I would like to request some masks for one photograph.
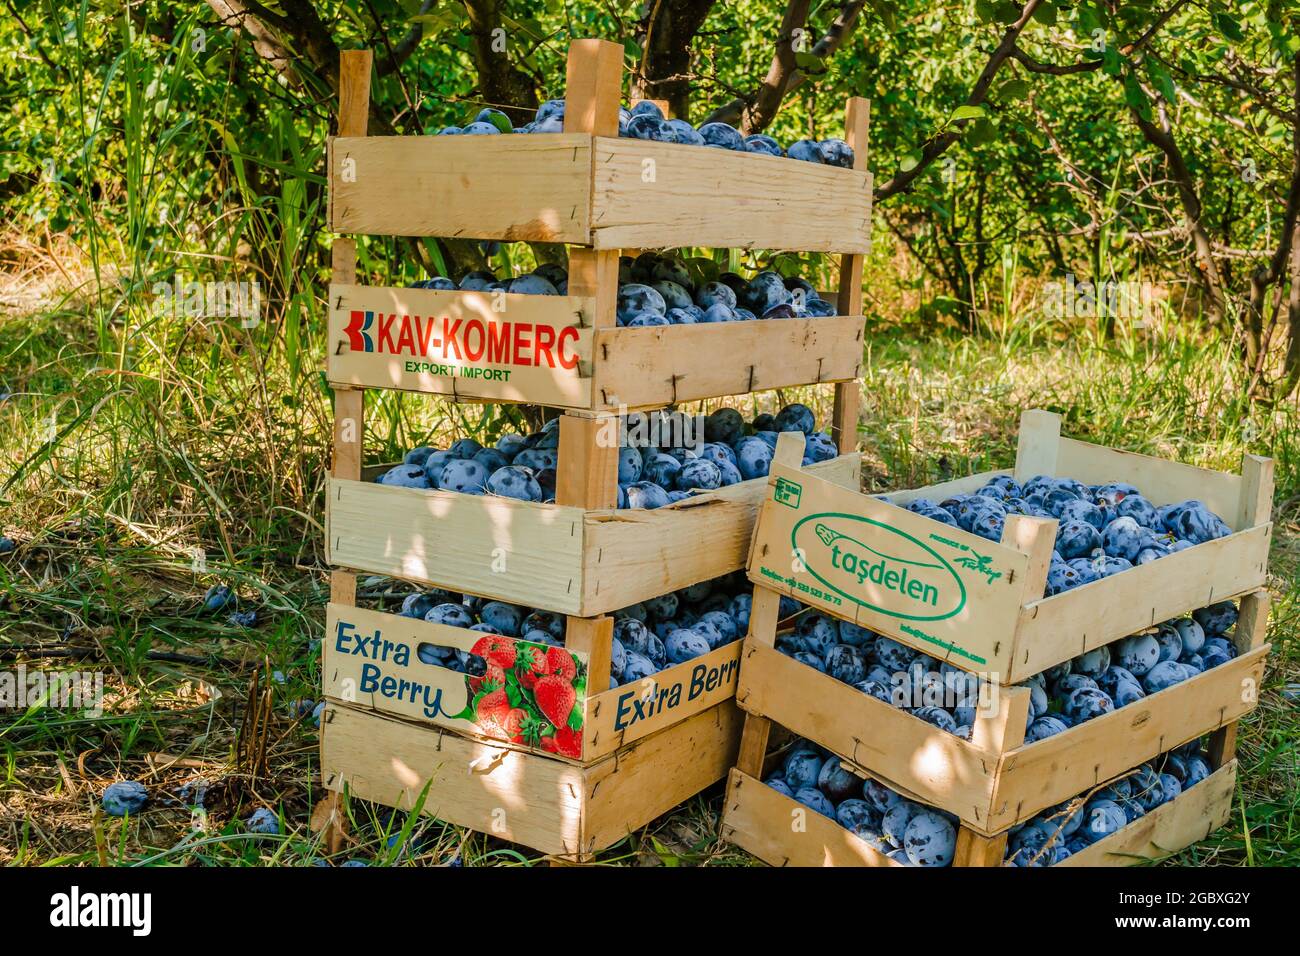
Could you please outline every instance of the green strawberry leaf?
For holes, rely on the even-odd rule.
[[[579,707],[575,706],[569,715],[567,723],[568,727],[575,732],[581,730],[583,725],[583,712]]]

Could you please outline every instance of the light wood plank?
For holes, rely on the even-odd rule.
[[[1274,490],[1274,463],[1272,459],[1251,455],[1244,455],[1242,466],[1242,478],[1241,501],[1236,528],[1244,528],[1271,522]]]
[[[592,152],[590,135],[565,133],[532,135],[336,137],[330,141],[329,157],[331,228],[340,233],[448,237],[522,241],[588,243],[589,239]]]
[[[420,583],[491,596],[527,606],[540,607],[566,614],[582,614],[584,515],[580,509],[523,502],[512,499],[390,487],[367,482],[331,480],[328,536],[330,562],[376,574],[386,574]]]
[[[456,398],[474,398],[541,403],[559,407],[587,407],[591,405],[591,365],[595,300],[591,298],[397,288],[336,283],[330,286],[327,373],[330,382],[446,395]]]
[[[1266,524],[1182,551],[1109,577],[1027,605],[1021,615],[1014,658],[1007,679],[1016,683],[1057,663],[1185,613],[1260,588],[1266,581],[1270,527]]]
[[[791,595],[842,619],[856,622],[960,667],[1004,673],[1009,670],[1012,633],[1021,608],[1022,589],[1029,558],[1018,551],[821,480],[808,471],[772,465],[773,488],[763,503],[748,570],[751,581]],[[793,561],[794,548],[800,552],[800,561]]]
[[[620,750],[616,755],[583,771],[587,807],[583,822],[583,851],[590,854],[613,844],[725,777],[735,761],[743,717],[730,700],[719,704]]]
[[[764,784],[754,776],[733,768],[730,775],[727,801],[724,808],[721,832],[723,838],[771,865],[797,867],[900,866],[834,821],[810,810]]]
[[[1021,416],[1014,477],[1021,482],[1038,475],[1073,474],[1058,471],[1061,420],[1059,416],[1043,410],[1026,410]]]
[[[370,85],[372,70],[372,51],[364,49],[339,51],[339,91],[338,135],[344,137],[363,137],[367,135]]]
[[[953,866],[962,867],[991,867],[1003,865],[1008,837],[1005,833],[990,837],[980,835],[966,827],[959,827],[956,848],[954,855]]]
[[[872,176],[866,170],[850,170],[764,155],[693,146],[601,137],[595,140],[592,245],[603,250],[634,246],[657,248],[686,246],[762,248],[866,254],[870,249]]]
[[[584,759],[593,760],[612,753],[617,749],[690,717],[733,697],[739,674],[741,641],[733,641],[700,658],[669,667],[634,685],[623,685],[588,698]]]
[[[1023,581],[1022,603],[1028,603],[1042,599],[1045,592],[1047,577],[1053,555],[1058,524],[1057,520],[1018,515],[1008,515],[1005,520],[1002,544],[1026,554],[1029,560]]]
[[[725,574],[744,566],[753,532],[755,515],[768,482],[760,477],[652,511],[624,509],[610,512],[588,513],[585,535],[583,598],[587,614],[612,612],[647,598]],[[860,455],[854,454],[811,465],[805,472],[823,476],[826,481],[856,488],[859,481]]]
[[[1058,865],[1073,867],[1106,866],[1125,866],[1162,858],[1206,838],[1229,821],[1236,782],[1237,762],[1233,761],[1172,801],[1159,807],[1108,837],[1069,857]]]
[[[618,136],[624,49],[620,43],[597,39],[578,39],[571,42],[566,63],[566,98],[564,124],[564,133],[583,133],[601,136]]]
[[[556,489],[556,504],[591,510],[616,509],[618,502],[618,461],[620,448],[617,440],[618,426],[613,418],[582,418],[566,414],[561,416],[559,424],[559,464]]]
[[[1055,474],[1074,478],[1088,485],[1119,481],[1128,482],[1139,488],[1144,496],[1157,506],[1192,499],[1200,500],[1237,531],[1244,530],[1240,523],[1243,480],[1240,476],[1062,437]]]
[[[322,777],[325,788],[340,792],[346,784],[353,797],[411,810],[423,787],[431,781],[423,812],[446,822],[523,844],[544,853],[562,854],[578,852],[585,799],[584,770],[575,765],[419,727],[332,703],[323,715],[329,726],[322,744]]]
[[[596,399],[600,405],[639,407],[669,404],[792,386],[857,379],[862,373],[863,320],[859,317],[832,317],[632,328],[620,327],[599,330],[595,336]]]

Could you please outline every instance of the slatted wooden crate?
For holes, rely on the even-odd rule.
[[[612,845],[725,776],[735,759],[741,718],[732,701],[726,701],[627,745],[596,763],[582,765],[511,749],[331,703],[322,715],[322,777],[325,787],[338,795],[346,788],[352,797],[410,810],[425,787],[429,787],[422,811],[446,822],[519,843],[560,860],[580,862]]]
[[[510,742],[497,727],[480,725],[470,707],[477,685],[466,674],[419,660],[421,643],[470,651],[485,634],[378,611],[330,603],[327,612],[322,668],[325,697],[338,703],[495,742],[508,747],[563,759],[564,755],[521,741]],[[570,651],[587,677],[574,705],[580,716],[581,752],[572,759],[587,765],[611,756],[625,746],[733,698],[739,669],[740,641],[733,641],[699,658],[666,668],[643,680],[608,689],[608,669],[601,680],[591,676],[589,653]],[[567,644],[583,647],[609,640],[612,618],[595,619],[569,618]],[[519,651],[535,646],[528,642],[504,640]],[[575,632],[594,628],[604,631],[595,639]]]
[[[993,472],[888,496],[899,505],[920,497],[940,500],[954,493],[974,492],[996,474],[1012,474],[1019,482],[1040,474],[1074,478],[1088,484],[1121,481],[1134,483],[1154,505],[1198,498],[1224,519],[1234,533],[1048,598],[1043,595],[1057,527],[1055,520],[1009,515],[999,544],[870,497],[829,485],[794,465],[773,464],[750,559],[752,581],[895,639],[955,666],[1012,684],[1085,652],[1187,612],[1258,589],[1265,583],[1270,536],[1273,462],[1269,459],[1245,455],[1240,475],[1218,472],[1061,437],[1059,416],[1032,410],[1022,416],[1015,470]]]
[[[566,133],[549,135],[447,136],[338,136],[329,143],[330,224],[339,233],[461,237],[570,243],[568,294],[556,297],[362,286],[351,275],[337,276],[330,288],[327,376],[335,385],[402,389],[472,400],[527,402],[568,409],[642,408],[804,384],[846,382],[860,378],[863,349],[861,258],[870,249],[872,181],[867,162],[869,103],[856,97],[847,106],[845,138],[855,150],[855,169],[845,169],[750,153],[617,138],[623,47],[612,42],[582,39],[569,48]],[[619,250],[687,246],[838,252],[842,254],[837,317],[621,329],[615,318]]]
[[[757,509],[768,485],[760,477],[658,509],[583,508],[578,504],[584,486],[602,481],[601,491],[616,491],[615,474],[583,470],[585,436],[570,436],[597,421],[565,417],[561,422],[559,500],[566,501],[563,477],[571,469],[575,491],[565,504],[544,504],[434,490],[406,489],[340,477],[330,478],[327,511],[327,556],[333,564],[571,615],[592,616],[608,613],[655,596],[734,571],[745,565]],[[858,488],[861,455],[851,452],[809,467],[809,472],[833,484]],[[616,471],[617,461],[605,455],[602,462]],[[363,479],[383,469],[364,469]]]
[[[832,819],[810,810],[735,767],[730,774],[721,836],[773,866],[902,867]],[[1163,858],[1206,838],[1229,821],[1236,782],[1237,760],[1229,759],[1215,770],[1208,778],[1118,831],[1066,859],[1057,866],[1126,866]],[[953,864],[959,866],[1003,866],[1004,845],[999,843],[980,848],[985,854],[981,855],[959,834],[958,855]]]
[[[997,698],[984,702],[968,741],[833,678],[774,649],[775,632],[756,631],[754,611],[742,654],[737,703],[748,714],[772,721],[831,750],[868,775],[923,802],[954,813],[973,834],[989,837],[1184,743],[1236,723],[1256,707],[1269,645],[1264,643],[1268,606],[1267,591],[1245,595],[1234,635],[1238,656],[1193,678],[1040,741],[1024,743],[1030,692],[1022,687],[988,685]],[[758,587],[753,606],[760,613],[775,595]]]

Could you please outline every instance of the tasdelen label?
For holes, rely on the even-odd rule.
[[[953,565],[925,542],[893,526],[859,515],[839,513],[817,513],[801,519],[791,531],[791,543],[809,573],[832,591],[864,608],[905,621],[941,621],[957,615],[967,603],[966,587]]]

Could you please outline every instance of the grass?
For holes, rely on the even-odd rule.
[[[323,468],[329,436],[328,394],[317,371],[321,344],[306,326],[291,355],[276,328],[117,311],[105,322],[100,282],[72,274],[38,298],[44,305],[0,315],[0,436],[0,531],[20,541],[18,551],[0,560],[0,659],[2,665],[102,671],[107,694],[104,715],[90,718],[53,708],[0,713],[0,862],[29,865],[307,865],[323,858],[307,822],[319,792],[315,727],[294,702],[315,698],[327,578],[321,549]],[[1039,405],[1062,413],[1073,436],[1216,468],[1235,469],[1244,450],[1273,455],[1278,465],[1272,574],[1274,650],[1258,707],[1240,737],[1241,781],[1233,822],[1174,861],[1283,866],[1300,863],[1297,704],[1280,691],[1297,680],[1298,420],[1294,405],[1267,410],[1241,402],[1229,344],[1158,327],[1125,331],[1117,341],[1035,324],[1025,315],[971,337],[882,323],[869,336],[861,435],[870,490],[906,487],[1010,463],[1020,409]],[[401,864],[528,865],[539,855],[429,820],[351,801],[352,834],[342,858]],[[717,786],[601,855],[610,865],[749,865],[753,860],[716,840],[720,792]],[[496,434],[508,413],[392,395],[368,403],[368,459],[385,459],[426,439]],[[102,786],[121,777],[146,781],[155,798],[135,819],[105,818],[96,811]],[[255,629],[237,628],[200,608],[207,586],[229,583],[260,616]],[[253,840],[238,823],[259,805],[281,814],[284,836]],[[808,389],[737,400],[767,410],[798,396],[829,415],[829,393]],[[206,818],[196,818],[176,790],[200,780],[208,786]],[[269,692],[272,717],[256,732],[242,728],[250,704]],[[252,756],[265,740],[264,764]]]

